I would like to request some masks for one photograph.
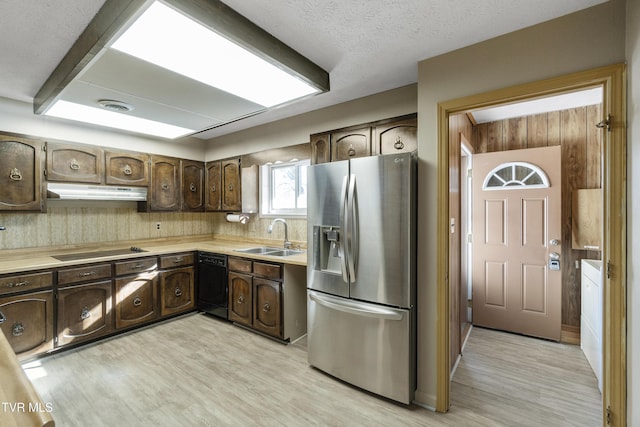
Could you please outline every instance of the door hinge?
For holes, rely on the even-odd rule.
[[[45,141],[42,147],[42,151],[45,151],[46,153],[47,149],[47,142]]]
[[[611,425],[613,420],[613,413],[611,409],[611,406],[608,406],[606,410],[606,421],[607,425]]]
[[[611,114],[607,114],[607,116],[605,120],[603,120],[595,125],[598,128],[605,128],[610,132],[611,130],[612,118]]]
[[[471,169],[467,169],[467,178],[472,178],[472,169],[470,168]]]
[[[607,279],[610,279],[612,275],[612,267],[610,259],[608,262],[607,260],[607,264],[606,271]]]

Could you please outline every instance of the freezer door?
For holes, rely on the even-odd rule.
[[[385,397],[407,404],[413,400],[415,388],[415,346],[412,338],[414,325],[412,310],[396,309],[339,298],[308,290],[308,360],[310,364],[336,377],[354,385]]]
[[[307,287],[336,295],[349,296],[349,282],[346,267],[346,261],[343,243],[344,219],[346,204],[346,194],[349,166],[349,161],[341,161],[310,166],[308,170],[307,222],[308,232]]]
[[[353,212],[347,215],[345,238],[351,279],[350,297],[360,300],[406,308],[414,306],[415,269],[415,161],[411,153],[400,153],[388,155],[353,159],[350,165],[350,180],[347,192],[349,209]]]

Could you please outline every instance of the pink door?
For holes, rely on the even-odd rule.
[[[560,146],[556,146],[473,155],[473,323],[477,325],[555,340],[559,340],[561,331],[561,272],[560,268],[561,220],[561,155]]]

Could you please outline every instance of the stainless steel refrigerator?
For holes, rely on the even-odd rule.
[[[415,321],[416,279],[415,274],[416,162],[414,153],[382,155],[310,166],[308,172],[308,263],[307,267],[308,307],[308,360],[311,365],[349,383],[385,397],[407,404],[413,400],[415,388]]]

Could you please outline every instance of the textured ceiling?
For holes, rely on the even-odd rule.
[[[323,68],[330,73],[331,91],[289,106],[279,108],[205,132],[199,136],[206,139],[412,83],[417,82],[417,63],[421,60],[604,2],[600,0],[355,0],[225,0],[228,5]],[[0,96],[29,102],[102,4],[104,0],[61,1],[57,0],[0,0]]]

